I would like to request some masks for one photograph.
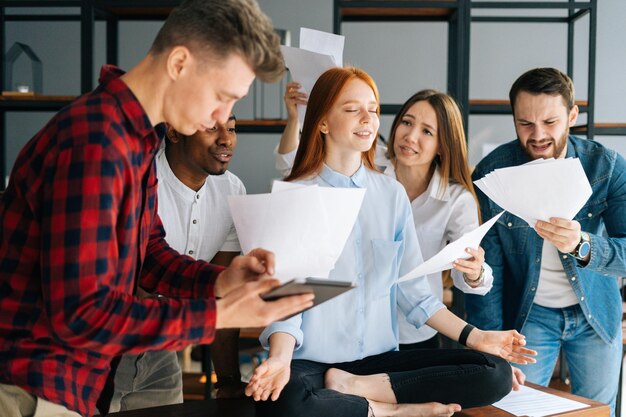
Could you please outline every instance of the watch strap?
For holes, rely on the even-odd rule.
[[[584,259],[587,255],[586,253],[583,257],[580,252],[581,247],[585,244],[590,245],[590,239],[589,235],[585,232],[581,231],[580,234],[580,240],[576,247],[574,249],[570,254],[571,255],[578,260],[584,260]]]

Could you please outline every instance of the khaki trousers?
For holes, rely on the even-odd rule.
[[[69,410],[63,406],[55,404],[38,397],[34,396],[18,386],[10,385],[0,384],[0,414],[3,417],[81,417],[78,413]]]

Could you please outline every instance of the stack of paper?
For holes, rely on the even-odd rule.
[[[343,36],[306,28],[301,28],[300,33],[300,48],[285,46],[281,46],[282,51],[286,65],[290,72],[292,79],[300,83],[302,87],[301,90],[310,95],[312,89],[319,76],[330,68],[343,66],[343,52],[345,37]],[[298,115],[301,127],[303,124],[306,110],[306,106],[298,105]]]
[[[465,234],[455,241],[447,245],[438,253],[411,271],[400,278],[397,282],[401,282],[442,271],[453,268],[453,262],[459,259],[467,259],[471,257],[465,250],[467,247],[477,248],[485,235],[500,217],[505,212],[502,212],[472,231]]]
[[[512,391],[501,400],[492,405],[516,416],[541,417],[568,412],[569,411],[589,407],[589,405],[576,401],[554,395],[525,386],[521,386],[519,391]]]
[[[365,193],[365,189],[319,187],[276,181],[270,194],[244,195],[228,196],[228,201],[243,253],[258,247],[274,251],[276,263],[276,277],[284,282],[297,277],[306,277],[327,278],[341,253],[358,215]]]
[[[482,192],[502,208],[526,221],[532,228],[538,220],[548,221],[552,217],[559,217],[571,220],[582,208],[592,194],[591,187],[578,158],[556,159],[539,159],[523,165],[494,170],[481,179],[474,182]]]

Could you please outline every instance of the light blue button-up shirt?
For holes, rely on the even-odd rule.
[[[324,166],[320,174],[309,180],[300,182],[304,184],[343,188],[366,188],[366,193],[358,217],[342,253],[330,274],[329,279],[355,282],[356,288],[286,321],[273,323],[262,332],[260,340],[264,347],[269,348],[269,336],[276,332],[284,332],[292,335],[297,340],[293,359],[304,359],[326,363],[351,361],[397,349],[398,344],[397,307],[404,311],[409,322],[417,327],[421,326],[437,311],[445,307],[431,292],[425,277],[397,284],[397,279],[423,262],[415,231],[410,205],[405,191],[398,182],[384,175],[368,169],[363,165],[351,178]]]

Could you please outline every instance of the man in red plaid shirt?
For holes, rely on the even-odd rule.
[[[154,159],[160,143],[165,121],[185,136],[227,121],[235,101],[246,95],[255,75],[268,82],[278,79],[285,69],[272,25],[253,0],[187,0],[170,14],[147,56],[127,73],[109,65],[102,68],[99,87],[62,109],[20,152],[0,207],[0,409],[2,416],[27,416],[51,407],[56,415],[90,415],[97,404],[102,414],[107,412],[118,355],[162,349],[178,350],[192,343],[211,343],[217,328],[261,326],[310,306],[312,295],[296,296],[266,304],[258,295],[275,286],[273,253],[260,249],[234,259],[227,270],[180,254],[168,247],[156,207],[156,179]],[[138,287],[168,298],[143,298],[135,295]]]

